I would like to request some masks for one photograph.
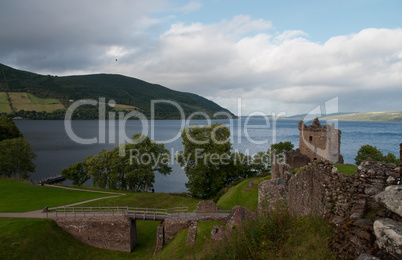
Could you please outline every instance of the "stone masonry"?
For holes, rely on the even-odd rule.
[[[301,216],[309,214],[322,217],[334,224],[334,235],[329,243],[332,249],[339,257],[347,259],[356,259],[360,254],[365,253],[373,254],[382,252],[375,242],[378,238],[374,234],[373,226],[374,222],[388,214],[397,222],[396,214],[390,213],[383,208],[382,204],[375,199],[375,195],[383,191],[399,174],[395,169],[395,165],[389,165],[369,160],[362,163],[355,174],[348,176],[342,174],[328,161],[317,160],[300,169],[294,176],[288,177],[289,167],[285,165],[276,158],[277,167],[272,169],[280,171],[272,175],[273,179],[259,183],[259,208],[266,207],[274,207],[280,201],[286,202],[290,211],[297,216]],[[367,218],[367,212],[374,212],[373,216]],[[389,239],[381,244],[390,244]],[[394,208],[399,208],[399,204],[395,204]],[[389,226],[388,222],[381,226]]]
[[[308,126],[305,125],[304,121],[301,120],[298,125],[298,128],[300,132],[299,139],[299,147],[301,154],[308,156],[312,160],[316,160],[324,159],[329,161],[333,163],[343,163],[343,158],[340,153],[340,149],[341,131],[335,128],[334,124],[329,125],[321,126],[317,117],[313,121],[312,125]]]
[[[131,220],[125,217],[116,217],[94,217],[76,218],[72,217],[64,218],[56,218],[55,221],[60,227],[71,234],[77,239],[84,243],[94,247],[112,250],[116,250],[126,252],[131,252],[137,243],[136,220]]]

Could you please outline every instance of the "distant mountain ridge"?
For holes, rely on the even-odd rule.
[[[42,75],[30,72],[15,69],[0,63],[0,92],[25,92],[30,93],[41,98],[54,98],[58,99],[67,107],[70,105],[72,100],[106,98],[106,101],[113,100],[119,104],[135,107],[142,113],[149,117],[151,112],[151,100],[169,100],[174,102],[181,106],[187,116],[195,112],[202,112],[211,117],[217,112],[225,112],[233,116],[231,112],[210,100],[195,94],[177,91],[165,87],[157,84],[149,83],[139,79],[121,75],[111,74],[99,74],[72,76],[60,76]],[[156,105],[156,119],[175,119],[180,118],[180,114],[177,108],[170,104],[161,103]]]
[[[329,120],[352,121],[379,121],[398,122],[402,122],[402,111],[381,111],[377,112],[361,112],[337,113],[326,115],[320,116],[322,115],[303,114],[286,117],[285,119],[303,120],[307,117],[310,120],[317,117],[321,120]]]

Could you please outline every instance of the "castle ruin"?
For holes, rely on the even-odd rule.
[[[324,159],[329,161],[333,163],[343,163],[343,157],[340,152],[340,148],[341,132],[339,129],[335,129],[334,123],[322,126],[317,118],[315,118],[311,126],[306,126],[303,120],[299,121],[298,128],[300,132],[299,139],[299,145],[300,153],[310,158],[310,160],[319,160]]]

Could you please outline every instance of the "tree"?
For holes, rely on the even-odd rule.
[[[62,176],[65,178],[73,181],[72,185],[76,185],[80,186],[86,182],[90,177],[88,173],[88,165],[87,165],[85,160],[82,162],[78,162],[72,165],[68,168],[64,168],[62,171]]]
[[[102,188],[136,191],[147,191],[153,188],[155,180],[155,172],[165,175],[170,174],[171,170],[169,166],[170,156],[169,151],[165,149],[163,144],[158,144],[151,140],[145,136],[137,134],[133,136],[132,143],[122,145],[110,151],[103,150],[97,155],[88,157],[81,163],[77,163],[63,170],[63,176],[74,181],[78,185],[82,184],[88,178],[92,177],[94,186]]]
[[[153,188],[153,185],[155,181],[155,176],[154,172],[156,171],[163,175],[167,175],[171,173],[172,169],[169,165],[170,159],[169,151],[164,146],[164,144],[158,144],[145,135],[135,134],[132,139],[132,143],[125,145],[125,157],[122,157],[126,179],[127,184],[130,190],[143,191],[147,191]],[[117,147],[114,152],[117,154]]]
[[[22,135],[18,128],[12,120],[4,117],[2,118],[0,118],[0,142],[6,139],[10,139],[15,138],[22,137]]]
[[[362,147],[358,150],[357,156],[355,157],[355,161],[357,165],[360,165],[363,161],[368,159],[369,158],[370,158],[375,161],[383,162],[388,163],[399,164],[399,160],[397,160],[395,155],[388,153],[385,157],[382,152],[375,147],[372,146],[367,144],[367,145],[360,146]]]
[[[230,174],[231,154],[230,131],[224,124],[218,123],[201,127],[197,125],[190,125],[183,129],[181,134],[184,146],[184,150],[179,153],[176,158],[177,162],[183,167],[189,180],[186,185],[192,195],[196,197],[205,198],[213,196],[222,188],[224,187],[228,179],[233,179],[228,176]]]
[[[189,180],[186,185],[192,195],[196,197],[205,198],[213,197],[224,187],[236,180],[253,176],[259,173],[254,166],[252,157],[239,153],[231,153],[230,131],[223,123],[215,123],[214,124],[201,127],[197,125],[192,125],[188,126],[183,130],[181,135],[183,140],[184,150],[179,153],[176,157],[177,162],[183,167]]]
[[[270,174],[271,170],[271,154],[269,150],[267,153],[261,152],[256,153],[253,158],[253,165],[255,170],[261,175],[266,175]]]
[[[294,145],[289,141],[285,141],[287,142],[281,142],[274,144],[271,145],[271,151],[278,155],[281,154],[282,154],[286,151],[291,151],[294,147]]]
[[[387,155],[383,157],[383,161],[388,164],[392,164],[399,165],[400,163],[400,159],[397,159],[395,155],[391,153],[388,153]]]
[[[0,142],[0,175],[3,175],[7,177],[15,177],[23,179],[27,179],[30,175],[29,173],[35,171],[36,165],[32,162],[36,155],[32,150],[30,144],[22,137],[18,137],[20,138],[7,139]]]

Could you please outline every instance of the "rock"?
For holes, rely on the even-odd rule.
[[[393,176],[389,176],[386,181],[388,185],[392,185],[395,181],[395,178]]]
[[[225,230],[224,226],[214,226],[211,232],[211,239],[214,240],[222,240],[224,238]]]
[[[376,257],[366,253],[364,253],[360,255],[357,259],[358,260],[380,260],[380,259]]]
[[[402,186],[398,185],[392,185],[394,186],[389,186],[382,192],[378,194],[374,197],[377,202],[381,203],[388,209],[392,211],[402,217]]]
[[[232,210],[232,213],[230,214],[226,223],[226,227],[229,229],[231,229],[235,226],[239,224],[240,222],[253,217],[256,215],[252,213],[247,210],[247,208],[239,206],[235,206]]]
[[[373,227],[375,235],[377,239],[376,242],[379,248],[385,250],[385,251],[398,259],[402,259],[402,224],[395,221],[391,219],[381,219],[375,221]]]

